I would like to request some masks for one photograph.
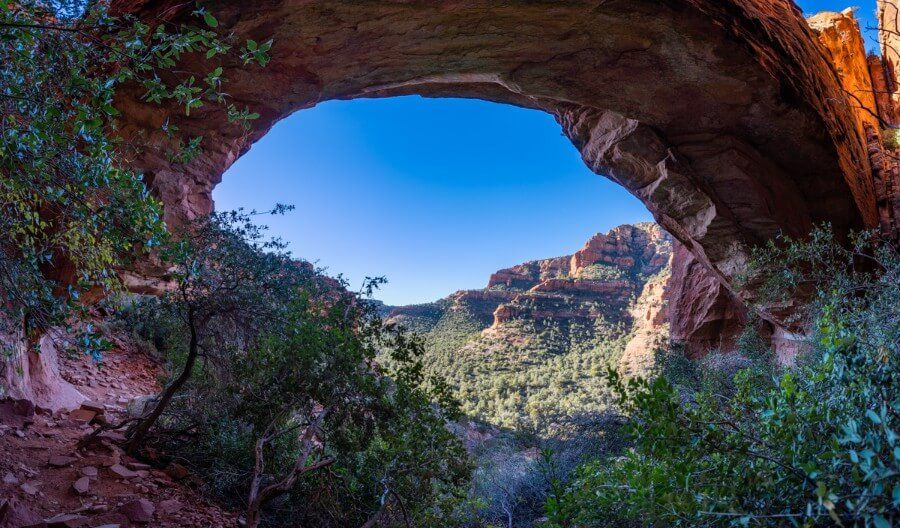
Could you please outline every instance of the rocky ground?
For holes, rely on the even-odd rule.
[[[204,501],[195,490],[199,482],[178,464],[157,467],[124,454],[115,442],[122,437],[114,431],[102,432],[95,441],[81,448],[78,442],[105,423],[117,423],[127,417],[128,402],[160,390],[157,380],[158,366],[149,358],[118,340],[116,349],[104,353],[102,365],[85,356],[60,358],[61,375],[90,400],[78,409],[53,413],[36,408],[24,401],[0,403],[0,528],[41,527],[219,527],[238,526],[238,517]]]

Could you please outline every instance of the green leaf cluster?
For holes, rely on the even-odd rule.
[[[643,526],[893,526],[900,520],[900,419],[900,261],[896,248],[866,232],[840,244],[825,227],[818,229],[805,241],[784,239],[755,254],[756,277],[793,288],[815,288],[815,298],[799,319],[810,321],[809,349],[794,368],[778,369],[757,359],[737,371],[729,390],[721,385],[681,390],[664,377],[653,379],[624,379],[611,370],[607,377],[622,412],[630,418],[627,432],[633,447],[621,456],[584,463],[563,499],[548,504],[549,526],[609,526],[611,522]]]
[[[129,160],[145,146],[120,139],[117,121],[119,114],[114,105],[116,93],[123,85],[143,88],[145,102],[180,105],[186,114],[206,104],[222,105],[244,125],[259,114],[235,108],[223,90],[223,67],[212,64],[206,76],[178,72],[176,66],[187,53],[205,53],[207,58],[227,53],[234,44],[208,29],[157,22],[152,26],[137,19],[109,16],[105,2],[24,0],[0,5],[0,230],[0,286],[10,320],[26,320],[26,331],[41,330],[64,321],[83,293],[93,290],[108,293],[121,288],[116,269],[127,266],[131,258],[158,247],[167,236],[160,203],[148,191],[141,174],[129,168]],[[202,137],[177,141],[173,151],[163,153],[173,162],[187,163],[200,152]],[[203,9],[196,14],[215,28],[214,17]],[[163,130],[172,137],[177,129],[167,123]]]
[[[174,399],[152,432],[150,445],[205,477],[210,494],[231,507],[241,507],[253,476],[256,442],[271,431],[281,432],[264,445],[264,480],[270,482],[289,472],[305,444],[299,433],[322,416],[315,457],[336,461],[325,470],[303,475],[287,493],[266,507],[268,522],[274,525],[359,526],[384,507],[383,516],[407,516],[416,524],[445,516],[462,499],[469,472],[467,455],[446,424],[458,416],[458,405],[441,379],[426,373],[421,363],[423,340],[381,320],[369,295],[383,280],[369,279],[360,292],[351,292],[343,280],[330,278],[309,264],[292,260],[279,240],[268,239],[249,213],[218,213],[196,225],[164,249],[178,286],[161,300],[148,300],[123,312],[124,319],[150,331],[170,363],[173,374],[181,372],[192,334],[196,337],[203,358],[190,380]],[[378,353],[389,356],[389,366],[375,361]],[[152,333],[159,328],[168,329],[161,335]]]

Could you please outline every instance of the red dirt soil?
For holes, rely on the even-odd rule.
[[[99,427],[76,421],[81,416],[90,417],[90,410],[51,413],[39,411],[22,423],[0,413],[0,528],[19,528],[29,526],[64,527],[229,527],[238,526],[238,515],[224,511],[204,500],[194,488],[199,482],[180,467],[156,468],[125,455],[115,444],[117,433],[103,432],[104,437],[84,448],[78,448],[78,441]],[[105,353],[100,365],[85,356],[60,358],[61,375],[104,411],[103,416],[109,423],[117,423],[126,417],[126,404],[134,398],[159,392],[157,377],[160,370],[151,358],[128,345],[127,340],[113,338],[116,348]]]

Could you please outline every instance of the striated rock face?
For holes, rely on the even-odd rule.
[[[640,295],[629,310],[632,320],[631,335],[618,362],[618,366],[623,375],[648,377],[656,368],[657,351],[666,349],[670,341],[670,327],[668,318],[671,311],[669,299],[667,298],[671,285],[670,280],[671,274],[661,273],[645,282]]]
[[[897,148],[896,137],[890,146],[884,141],[881,130],[889,128],[897,123],[896,103],[894,99],[897,51],[896,45],[900,44],[896,31],[898,25],[896,1],[879,3],[879,14],[881,18],[883,57],[866,57],[862,35],[851,8],[841,13],[821,13],[809,19],[810,26],[816,31],[838,74],[844,91],[848,96],[857,121],[857,132],[866,142],[878,218],[878,226],[885,235],[900,239],[900,166],[897,162],[897,154],[888,151]]]
[[[822,12],[808,19],[809,26],[817,33],[819,40],[827,51],[840,79],[841,85],[846,94],[857,121],[857,130],[860,137],[865,137],[865,124],[880,128],[878,106],[873,88],[873,82],[862,33],[851,8],[840,13],[830,12]]]
[[[683,344],[689,357],[698,357],[713,349],[730,350],[747,321],[747,310],[741,302],[712,276],[705,269],[687,249],[677,244],[674,250],[671,275],[665,295],[668,308],[666,315],[669,325],[671,342]]]
[[[545,2],[470,0],[447,2],[361,2],[286,0],[255,2],[219,0],[204,4],[218,17],[220,31],[240,38],[275,39],[268,68],[231,68],[225,88],[234,100],[262,116],[248,133],[229,123],[223,111],[211,108],[173,121],[184,135],[204,137],[203,152],[186,166],[168,161],[161,147],[171,143],[159,129],[172,113],[140,102],[141,90],[121,94],[117,104],[123,113],[122,134],[148,147],[133,159],[166,205],[166,220],[175,225],[212,209],[211,191],[227,168],[280,118],[324,100],[413,94],[480,98],[551,112],[591,169],[623,185],[648,206],[657,220],[730,290],[732,278],[744,267],[749,247],[782,232],[799,236],[826,219],[840,231],[878,223],[865,140],[839,78],[797,7],[789,0],[640,0],[603,2],[569,1]],[[113,0],[113,9],[151,20],[187,21],[194,5],[176,0]],[[195,57],[180,68],[201,73],[215,67]]]
[[[9,356],[0,361],[0,399],[7,397],[28,400],[38,407],[53,411],[76,408],[87,398],[70,383],[60,376],[60,356],[63,352],[63,345],[72,337],[59,328],[53,328],[39,339],[37,343],[30,345],[19,335],[10,335],[7,330],[0,331],[0,342]]]
[[[566,323],[576,319],[586,323],[603,317],[615,323],[627,319],[625,308],[639,294],[648,278],[660,272],[668,265],[672,246],[672,238],[655,224],[621,225],[606,234],[598,234],[591,238],[581,250],[570,256],[531,262],[495,273],[487,289],[493,290],[521,292],[496,307],[493,323],[495,327],[516,319],[525,319],[531,321],[552,321]],[[494,279],[499,276],[516,276],[517,279],[498,284]]]
[[[627,374],[645,374],[654,367],[657,350],[668,345],[667,303],[666,296],[672,248],[677,243],[656,224],[623,225],[593,238],[576,254],[529,262],[493,273],[487,288],[455,293],[435,303],[393,309],[386,319],[422,333],[427,347],[423,361],[428,370],[441,373],[457,391],[466,413],[500,425],[555,434],[594,418],[611,400],[602,375],[607,367],[619,365]]]
[[[605,234],[600,233],[591,238],[582,249],[571,256],[531,262],[500,271],[493,275],[486,292],[496,304],[493,327],[516,320],[568,322],[572,320],[591,321],[602,318],[617,322],[626,322],[632,334],[623,358],[629,370],[637,371],[651,362],[653,349],[668,341],[683,345],[688,356],[699,357],[713,350],[730,351],[748,320],[748,312],[743,303],[702,266],[684,246],[676,242],[656,224],[623,225]],[[508,299],[509,291],[522,291]],[[563,262],[569,262],[568,272],[564,271]],[[516,278],[498,282],[499,277]]]
[[[900,94],[897,90],[900,79],[900,32],[900,8],[895,0],[877,0],[877,14],[879,25],[878,35],[884,64],[885,76],[888,81],[889,89],[894,107],[900,102]]]
[[[437,303],[393,308],[388,319],[428,332],[446,312],[464,312],[485,330],[496,334],[512,324],[524,323],[564,328],[573,325],[591,326],[598,322],[611,325],[624,325],[620,330],[627,333],[635,319],[646,319],[654,329],[663,327],[668,313],[661,308],[665,303],[661,293],[665,289],[673,243],[672,239],[657,224],[622,225],[605,234],[597,234],[580,250],[572,255],[529,262],[498,271],[492,275],[486,289],[460,291]],[[653,310],[653,316],[628,310],[643,293],[652,279],[655,285],[651,288],[659,302],[652,309],[646,301],[642,310]]]

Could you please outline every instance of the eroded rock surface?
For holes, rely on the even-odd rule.
[[[120,98],[124,134],[149,147],[134,159],[165,203],[167,220],[174,225],[212,210],[211,192],[225,170],[279,119],[324,100],[411,94],[470,97],[515,104],[552,113],[593,170],[620,183],[645,203],[658,221],[728,288],[746,260],[748,247],[782,232],[804,235],[814,223],[829,220],[839,231],[875,224],[877,216],[865,142],[835,70],[796,6],[788,0],[646,0],[533,2],[476,0],[402,3],[281,0],[269,2],[220,1],[208,3],[223,33],[275,42],[268,68],[231,68],[226,90],[237,102],[262,115],[248,133],[228,123],[223,111],[211,108],[176,121],[183,135],[204,137],[202,155],[184,166],[168,161],[161,146],[172,145],[159,129],[171,112],[141,103],[139,89]],[[113,8],[151,20],[187,21],[193,6],[176,1],[116,0]],[[201,73],[215,66],[197,59],[182,66]]]
[[[524,319],[537,322],[553,321],[564,325],[574,321],[591,324],[598,319],[607,319],[611,323],[619,323],[628,319],[627,307],[640,295],[646,282],[667,268],[671,256],[672,238],[655,224],[622,225],[605,234],[599,233],[590,239],[582,249],[570,256],[531,262],[494,273],[486,290],[514,293],[511,298],[500,303],[495,310],[493,323],[495,327],[516,319]],[[499,277],[514,276],[515,280],[498,281]]]
[[[877,128],[881,127],[878,106],[868,59],[866,54],[864,38],[852,8],[841,12],[824,12],[816,14],[808,19],[809,26],[817,33],[819,40],[827,51],[840,79],[842,88],[848,97],[847,102],[854,113],[858,124],[857,130],[860,137],[865,137],[864,123]]]
[[[683,345],[688,356],[699,357],[712,350],[731,350],[748,319],[747,310],[742,303],[715,278],[709,274],[698,260],[680,244],[674,248],[672,268],[665,295],[668,308],[665,316],[669,323],[671,341]]]

